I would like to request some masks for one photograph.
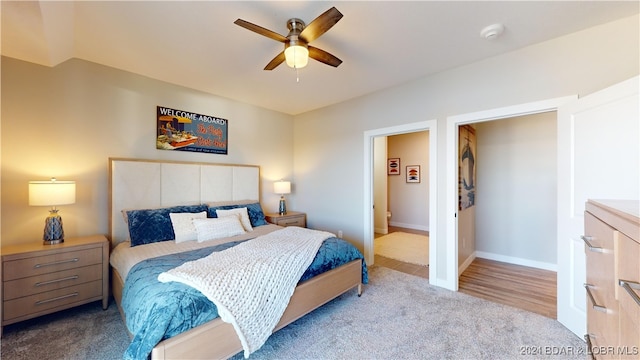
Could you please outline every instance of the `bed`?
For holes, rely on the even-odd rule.
[[[151,304],[157,293],[145,293],[141,283],[172,287],[172,291],[185,285],[178,283],[155,284],[158,273],[170,271],[181,264],[199,261],[257,243],[260,239],[286,232],[282,227],[265,223],[259,201],[250,199],[260,199],[260,169],[256,166],[111,158],[109,162],[110,208],[110,239],[112,243],[112,293],[125,322],[129,313],[132,321],[138,318],[150,318],[146,313],[130,310],[130,304],[142,298]],[[366,267],[361,253],[347,242],[330,235],[326,235],[315,258],[296,286],[283,314],[273,331],[276,331],[343,293],[355,289],[359,296],[362,291],[362,285],[367,279]],[[189,329],[180,329],[178,334],[167,330],[149,352],[152,359],[167,359],[228,358],[244,349],[234,325],[215,317],[202,320],[217,308],[202,310],[192,304],[186,304],[193,317],[186,321],[170,319],[171,324],[193,323]],[[182,240],[182,230],[171,231],[171,236],[166,236],[167,214],[206,214],[206,220],[193,220],[193,223],[210,224],[217,213],[230,212],[235,213],[245,211],[245,215],[231,216],[243,225],[243,221],[250,222],[251,231],[226,233],[207,241]],[[157,329],[156,324],[128,326],[132,339],[131,349],[143,336],[132,333],[144,328]],[[128,349],[127,358],[147,358],[147,350],[137,353]],[[147,241],[146,237],[164,238],[171,237],[170,241]],[[194,297],[190,292],[200,293],[195,289],[183,290],[187,299]],[[181,309],[175,312],[182,314],[190,312]],[[138,307],[144,311],[154,306]],[[158,234],[147,236],[157,230]]]

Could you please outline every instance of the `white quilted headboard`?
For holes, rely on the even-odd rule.
[[[260,200],[260,166],[250,165],[220,164],[114,158],[109,158],[110,190],[110,238],[113,245],[126,240],[128,236],[127,229],[121,211],[125,209],[144,209],[180,205],[190,205],[225,201]]]

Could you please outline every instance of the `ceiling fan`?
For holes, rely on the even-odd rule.
[[[307,25],[301,20],[297,18],[292,18],[287,21],[287,25],[289,32],[287,36],[283,36],[275,32],[238,18],[234,23],[247,29],[280,42],[284,43],[285,49],[269,62],[263,70],[272,70],[282,63],[286,61],[287,65],[294,68],[301,68],[306,66],[309,57],[325,64],[335,67],[339,66],[343,61],[328,52],[309,45],[309,43],[321,36],[339,21],[344,16],[334,6],[319,16]]]

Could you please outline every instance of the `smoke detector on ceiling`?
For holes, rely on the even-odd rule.
[[[481,30],[480,35],[484,38],[488,40],[493,40],[499,37],[504,31],[504,27],[502,24],[496,23],[498,24],[493,24],[488,26]]]

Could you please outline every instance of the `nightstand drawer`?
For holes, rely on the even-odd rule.
[[[304,216],[299,216],[295,217],[278,219],[275,221],[277,225],[286,227],[287,226],[294,226],[305,227],[305,220]]]
[[[33,257],[3,262],[3,277],[4,281],[13,280],[43,274],[48,274],[54,272],[97,264],[102,264],[102,248],[96,248],[81,250],[64,252],[60,252],[56,254]]]
[[[283,215],[275,213],[269,213],[265,214],[265,220],[269,223],[284,227],[291,226],[306,227],[306,214],[302,212],[290,211]]]
[[[4,282],[3,292],[5,300],[11,300],[17,298],[59,289],[93,281],[102,279],[102,263],[85,267],[67,270]]]
[[[97,300],[101,299],[103,295],[102,290],[102,281],[99,280],[87,283],[20,298],[4,302],[3,313],[3,320],[7,321],[27,315],[31,317],[35,314],[59,307],[66,307],[70,304],[78,303],[92,299]]]

